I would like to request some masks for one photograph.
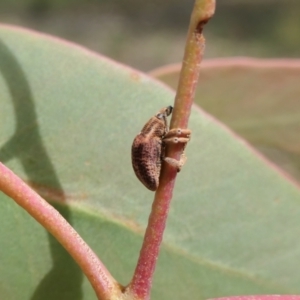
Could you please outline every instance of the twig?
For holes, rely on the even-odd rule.
[[[155,268],[164,231],[177,172],[174,168],[165,163],[163,166],[160,178],[160,184],[155,196],[144,239],[137,266],[133,278],[131,282],[125,291],[128,296],[126,299],[148,300],[150,297],[150,291],[152,283],[152,279]],[[171,121],[171,128],[187,128],[191,109],[193,103],[195,91],[198,80],[201,59],[203,54],[205,41],[202,33],[203,27],[214,14],[215,6],[215,0],[196,0],[192,14],[188,33],[181,73],[175,100],[173,115]],[[174,158],[178,160],[182,152],[182,145],[178,145],[167,148],[166,156]]]

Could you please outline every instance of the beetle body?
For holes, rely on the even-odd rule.
[[[161,168],[164,152],[164,146],[163,139],[168,131],[167,118],[172,112],[172,105],[162,109],[145,124],[142,130],[135,138],[132,145],[132,163],[134,171],[139,180],[146,186],[149,190],[154,191],[158,188],[159,183],[159,179]]]

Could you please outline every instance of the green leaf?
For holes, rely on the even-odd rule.
[[[0,30],[0,121],[0,160],[30,184],[55,205],[101,258],[116,278],[124,285],[128,283],[133,273],[154,194],[145,189],[135,177],[131,165],[130,150],[133,139],[148,119],[161,108],[172,103],[174,96],[172,91],[137,71],[115,63],[78,46],[53,38],[17,28],[2,26]],[[300,190],[259,157],[240,140],[206,114],[196,108],[192,111],[190,126],[194,134],[187,150],[188,161],[178,177],[164,241],[154,280],[152,299],[200,299],[238,294],[289,293],[300,293],[298,262],[300,258],[300,243],[297,238],[300,233]],[[78,268],[60,246],[28,215],[11,200],[0,193],[0,294],[2,299],[63,300],[96,299],[91,287]]]
[[[264,60],[244,58],[233,58],[231,59],[219,59],[204,61],[202,67],[195,100],[198,105],[224,123],[246,140],[269,159],[291,175],[300,183],[300,103],[299,99],[300,89],[299,81],[300,75],[300,60],[294,59],[274,59]],[[154,70],[151,74],[176,89],[181,65],[173,65]]]

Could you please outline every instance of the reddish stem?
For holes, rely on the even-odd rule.
[[[165,227],[177,172],[174,168],[167,164],[163,164],[160,180],[160,184],[155,196],[145,235],[144,240],[135,272],[132,281],[126,289],[126,294],[130,296],[127,299],[149,300],[150,296],[150,291],[154,272]],[[212,16],[215,8],[215,0],[196,0],[192,14],[189,28],[180,78],[175,100],[174,109],[170,128],[185,128],[187,127],[199,74],[199,70],[204,48],[204,39],[202,33],[203,27]],[[168,148],[166,153],[168,157],[179,159],[182,152],[182,145],[177,145]]]
[[[134,295],[134,298],[139,299],[149,299],[150,295],[150,291],[152,284],[152,280],[159,252],[160,245],[162,240],[171,199],[174,180],[172,183],[164,188],[159,188],[157,192],[152,206],[152,210],[149,219],[140,255],[134,275],[130,285],[127,289],[129,294]]]
[[[91,283],[97,295],[98,299],[105,300],[118,299],[114,296],[121,294],[121,288],[108,271],[96,255],[67,221],[60,215],[58,211],[49,204],[27,185],[17,176],[10,170],[1,163],[0,164],[0,188],[5,194],[13,199],[16,203],[22,207],[55,237],[76,261]]]

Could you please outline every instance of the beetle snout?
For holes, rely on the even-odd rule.
[[[166,115],[169,116],[172,112],[173,111],[173,107],[172,106],[168,106],[165,111]]]

